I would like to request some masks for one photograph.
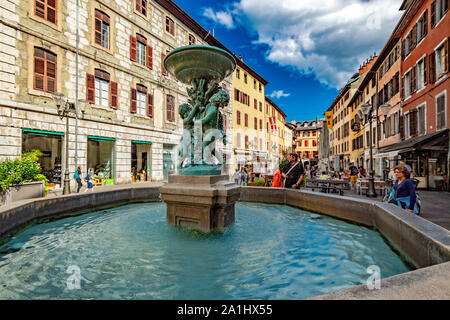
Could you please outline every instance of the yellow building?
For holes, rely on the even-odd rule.
[[[285,149],[285,138],[284,140],[285,132],[286,114],[269,98],[265,96],[265,102],[266,106],[265,111],[266,121],[267,143],[267,148],[269,155],[270,162],[268,166],[271,172],[275,171],[278,167],[279,159],[285,157],[284,151]],[[287,137],[291,142],[292,138]]]
[[[322,127],[322,121],[317,120],[311,121],[304,121],[296,122],[295,135],[295,144],[296,146],[295,151],[299,156],[303,163],[308,162],[309,165],[318,165],[319,141],[319,132]]]
[[[239,168],[250,162],[260,161],[266,162],[268,158],[267,145],[267,131],[265,130],[266,118],[266,113],[264,112],[265,90],[265,86],[268,82],[252,69],[243,62],[242,58],[236,58],[237,66],[232,77],[232,85],[233,89],[232,98],[232,109],[233,119],[232,123],[233,131],[233,161],[235,168]]]

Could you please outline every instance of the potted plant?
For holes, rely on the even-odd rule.
[[[265,180],[263,179],[256,179],[252,182],[249,182],[248,186],[263,187],[265,184]]]

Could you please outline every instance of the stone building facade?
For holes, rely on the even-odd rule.
[[[158,181],[166,178],[169,171],[175,169],[173,147],[177,145],[182,133],[182,120],[178,114],[178,105],[187,102],[186,87],[165,71],[162,63],[166,54],[177,47],[193,44],[209,44],[224,48],[220,43],[173,2],[165,0],[145,1],[79,0],[78,100],[78,120],[73,112],[70,116],[67,138],[65,120],[60,119],[53,97],[55,92],[61,92],[67,102],[76,103],[76,1],[5,0],[0,3],[0,159],[15,158],[28,149],[41,148],[43,152],[42,164],[49,173],[58,176],[58,172],[65,171],[65,139],[69,139],[69,154],[68,167],[72,177],[77,165],[81,165],[84,173],[89,166],[102,170],[112,183],[129,183],[132,179],[132,168],[143,171],[140,179]],[[231,103],[223,110],[229,127],[232,123]],[[227,92],[232,93],[231,76],[221,84]]]

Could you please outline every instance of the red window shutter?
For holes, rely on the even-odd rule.
[[[245,114],[245,126],[248,127],[248,116],[249,115]]]
[[[45,66],[45,62],[44,58],[37,55],[36,52],[42,53],[40,52],[43,51],[39,49],[35,49],[34,66],[34,89],[40,90],[44,90],[44,86]],[[42,55],[44,55],[43,52]]]
[[[152,94],[148,94],[147,97],[147,116],[152,117],[153,117],[153,96]]]
[[[431,56],[430,54],[429,57],[429,83],[431,84],[435,83],[436,79],[436,73],[435,56],[435,52],[432,52]]]
[[[96,11],[95,18],[95,43],[99,45],[102,45],[102,24],[101,15],[100,13]]]
[[[136,113],[137,111],[137,90],[133,88],[131,88],[130,111],[132,113]]]
[[[118,107],[118,83],[116,82],[111,81],[110,84],[110,95],[111,107],[115,109],[119,108]]]
[[[254,99],[254,108],[257,109],[257,99]]]
[[[241,124],[240,117],[240,111],[237,111],[237,124],[240,125]]]
[[[90,103],[95,104],[95,79],[94,75],[90,74],[86,74],[86,100]]]
[[[47,59],[46,62],[46,75],[47,83],[46,92],[55,92],[56,90],[56,62],[50,61]],[[47,58],[48,58],[49,54],[48,53],[46,54]]]
[[[35,3],[35,14],[40,17],[45,19],[45,0],[36,0]]]
[[[259,123],[259,127],[261,131],[262,129],[262,121],[260,118]]]
[[[166,56],[164,53],[161,53],[161,66],[162,74],[166,76],[167,75],[167,71],[164,66],[164,60]]]
[[[257,130],[258,128],[258,123],[257,118],[254,118],[254,129]]]
[[[52,23],[56,24],[56,0],[47,0],[47,21],[52,22]]]
[[[130,59],[135,62],[137,61],[137,38],[131,35],[130,38]]]
[[[147,45],[147,64],[148,68],[153,69],[153,48],[149,45]]]

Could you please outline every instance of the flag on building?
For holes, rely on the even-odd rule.
[[[276,122],[276,118],[274,117],[270,117],[269,120],[271,126],[271,130],[274,131],[278,130],[277,129]]]
[[[331,111],[327,111],[329,112],[325,112],[326,122],[327,120],[327,125],[328,129],[333,130],[333,112]]]

